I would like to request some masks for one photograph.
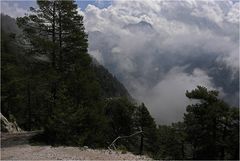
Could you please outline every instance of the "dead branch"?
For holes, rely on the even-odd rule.
[[[117,150],[115,143],[116,141],[120,139],[129,138],[139,134],[142,134],[143,133],[142,129],[141,131],[139,131],[135,133],[128,136],[119,136],[115,139],[113,141],[108,147],[109,150],[112,150],[111,147],[115,150]]]

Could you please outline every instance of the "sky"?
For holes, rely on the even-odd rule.
[[[109,6],[115,1],[117,0],[76,0],[77,3],[79,7],[83,10],[85,10],[85,9],[89,4],[97,6],[99,8],[105,8]],[[35,0],[1,0],[1,3],[6,3],[10,5],[11,6],[17,5],[20,8],[22,8],[26,10],[31,6],[36,6],[36,4]],[[239,0],[230,0],[234,3],[240,2],[239,1]],[[3,10],[4,12],[4,8],[0,8]],[[175,1],[173,0],[167,0],[170,1]],[[223,1],[225,0],[221,0],[219,1]],[[201,0],[203,1],[205,0]]]
[[[30,8],[28,7],[32,7],[36,6],[36,1],[32,0],[26,0],[28,1],[20,0],[1,0],[2,7],[1,8],[1,12],[8,12],[6,13],[11,14],[10,12],[15,12],[13,11],[7,11],[8,8],[5,8],[5,6],[11,7],[16,9],[20,9],[27,10]],[[100,8],[105,8],[111,5],[112,1],[110,0],[103,0],[105,1],[99,0],[78,0],[76,1],[79,7],[83,10],[85,10],[85,9],[89,4],[94,5]],[[13,14],[15,13],[11,13]]]
[[[239,31],[240,5],[239,1],[224,0],[220,1],[187,0],[182,1],[138,0],[102,1],[78,1],[79,8],[78,12],[84,16],[84,24],[89,36],[89,53],[103,65],[121,81],[127,88],[131,95],[140,102],[144,102],[152,115],[159,124],[170,123],[174,121],[181,121],[187,105],[193,103],[184,96],[185,90],[192,90],[198,85],[206,86],[210,89],[215,89],[220,91],[220,96],[234,102],[238,102],[239,92]],[[29,6],[34,5],[34,2],[14,1],[1,1],[1,12],[5,13],[13,17],[22,16]]]
[[[23,16],[29,9],[29,7],[36,7],[37,5],[35,0],[1,0],[1,13],[5,13],[12,17],[14,17]],[[93,5],[99,8],[105,8],[109,6],[114,2],[110,0],[77,0],[76,3],[77,3],[79,8],[84,11],[89,4],[92,5]]]

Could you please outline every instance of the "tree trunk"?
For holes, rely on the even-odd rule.
[[[53,14],[52,27],[52,40],[53,44],[52,59],[52,64],[53,70],[56,70],[56,56],[55,43],[56,39],[55,35],[56,29],[55,30],[56,26],[56,3],[57,2],[53,1],[53,12],[52,16]],[[55,109],[56,103],[56,80],[53,80],[52,85],[52,93],[53,103],[50,115],[51,117],[53,109]]]
[[[221,154],[220,159],[223,160],[225,159],[225,144],[221,146]],[[226,130],[227,125],[223,125],[225,126],[224,127],[222,139],[223,143],[225,143],[226,134],[227,128]],[[228,120],[226,120],[226,124],[227,124]]]
[[[56,15],[55,11],[56,13],[55,8],[55,1],[53,1],[53,12],[52,16],[53,14],[52,27],[52,40],[53,44],[52,59],[52,66],[54,70],[56,66],[55,63],[56,59],[55,48],[55,38],[56,40],[55,35],[55,24],[56,22],[55,23],[56,20],[55,14]]]
[[[143,143],[144,135],[142,133],[141,135],[140,148],[139,154],[142,155],[143,153]]]
[[[27,102],[28,110],[28,131],[31,131],[31,122],[32,118],[31,105],[31,94],[30,83],[28,80],[27,90],[27,94],[28,102],[27,100],[28,104]]]
[[[57,88],[57,84],[55,80],[54,80],[52,84],[52,95],[53,103],[50,115],[52,115],[53,109],[55,109],[56,105],[56,98]]]
[[[214,118],[213,123],[213,144],[212,149],[213,147],[212,151],[213,149],[213,158],[211,159],[217,159],[218,158],[216,154],[216,133],[217,129],[216,125],[217,123],[216,122],[216,118]]]
[[[60,63],[59,67],[60,65],[60,70],[62,73],[63,69],[63,62],[62,47],[62,12],[60,8],[59,10],[59,60],[60,58],[59,62],[60,61],[59,65]]]
[[[193,147],[192,150],[192,155],[193,153],[192,158],[193,160],[197,159],[196,152],[196,147],[195,142],[192,147]]]
[[[184,148],[184,143],[183,141],[181,147],[182,155],[182,159],[186,158],[185,157]]]

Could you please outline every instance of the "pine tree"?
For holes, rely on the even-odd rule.
[[[145,105],[142,103],[141,105],[136,108],[134,120],[135,120],[135,125],[137,129],[143,131],[143,133],[140,138],[141,139],[139,153],[143,155],[143,151],[154,153],[156,153],[158,148],[157,143],[157,132],[156,125],[154,120],[151,116]]]
[[[184,131],[181,126],[182,126],[182,123],[176,123],[178,124],[166,125],[159,125],[158,130],[158,143],[159,147],[158,152],[156,157],[157,159],[176,160],[180,160],[185,159],[184,152],[184,147],[182,147],[184,139],[182,133],[184,133]]]
[[[30,8],[33,13],[17,19],[19,27],[21,27],[25,36],[25,42],[28,42],[25,46],[26,51],[33,57],[45,57],[49,60],[48,69],[42,72],[47,73],[49,95],[46,100],[49,108],[48,115],[45,125],[45,132],[46,138],[54,144],[60,143],[69,145],[70,144],[77,144],[81,145],[90,144],[90,140],[94,140],[93,138],[94,130],[99,129],[99,134],[102,131],[97,127],[101,122],[103,114],[99,117],[93,113],[97,112],[96,105],[100,103],[99,90],[99,86],[92,68],[91,67],[91,59],[87,52],[88,45],[87,38],[83,24],[83,17],[77,13],[77,6],[74,1],[64,1],[46,0],[44,1],[37,1],[38,8]],[[98,109],[101,111],[101,105]]]
[[[195,104],[187,106],[187,112],[184,116],[184,122],[186,125],[187,138],[193,146],[193,159],[226,159],[230,158],[233,159],[234,155],[227,154],[226,150],[225,150],[228,145],[226,138],[229,133],[233,129],[238,130],[237,123],[239,127],[239,119],[235,117],[235,118],[230,115],[230,113],[234,108],[229,107],[226,103],[218,98],[218,92],[213,90],[214,91],[209,91],[204,87],[198,86],[196,89],[190,92],[186,91],[186,96],[191,99],[196,99],[201,102]],[[237,141],[233,147],[233,151],[238,149],[236,145]],[[235,123],[234,128],[228,125]]]
[[[58,92],[61,87],[61,82],[67,79],[67,77],[73,77],[69,79],[78,79],[79,73],[83,73],[83,69],[87,76],[91,77],[91,71],[87,71],[89,67],[91,60],[87,52],[88,43],[87,42],[87,36],[84,30],[83,21],[83,17],[78,14],[77,10],[77,6],[74,1],[63,1],[47,0],[45,1],[36,1],[39,7],[36,9],[31,7],[31,11],[34,13],[21,18],[17,19],[18,24],[23,30],[27,44],[25,47],[28,51],[29,54],[40,57],[46,56],[50,61],[51,65],[49,64],[48,76],[49,82],[51,89],[50,88],[51,96],[49,114],[51,114],[56,105]],[[80,97],[77,93],[75,97],[78,103],[79,101]],[[80,90],[79,88],[74,90]]]

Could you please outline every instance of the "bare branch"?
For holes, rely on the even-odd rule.
[[[109,150],[112,150],[111,147],[115,148],[113,149],[116,150],[115,142],[119,139],[129,138],[139,134],[142,134],[143,133],[142,129],[141,131],[139,131],[135,133],[128,136],[119,136],[115,139],[113,141],[108,147]]]

